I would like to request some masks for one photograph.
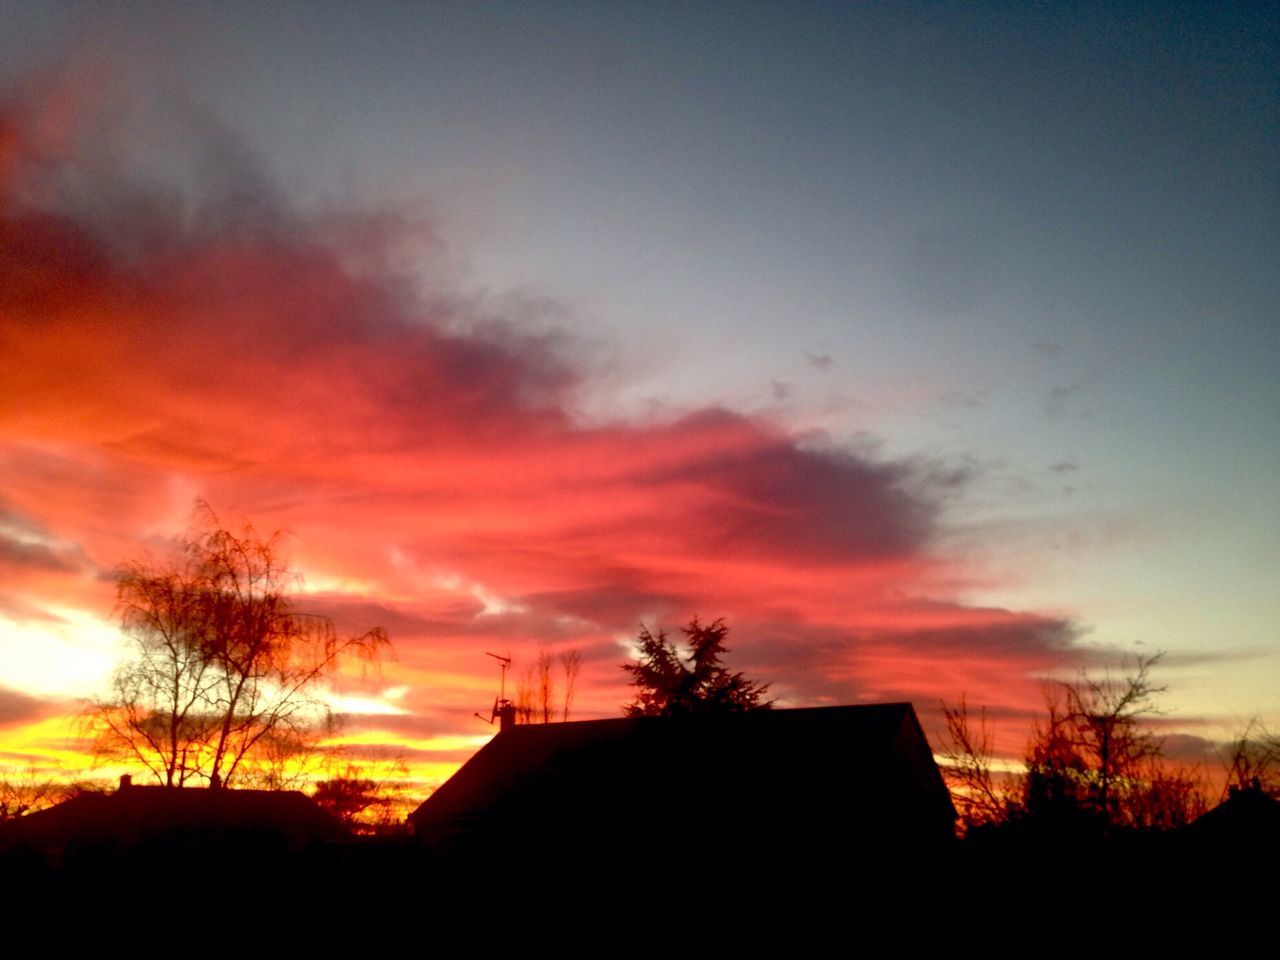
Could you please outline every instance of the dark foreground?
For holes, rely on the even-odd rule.
[[[11,918],[32,907],[84,908],[139,919],[140,909],[153,932],[207,910],[291,919],[289,923],[374,923],[407,922],[473,929],[479,946],[533,921],[588,936],[584,923],[611,942],[658,932],[671,941],[791,942],[863,929],[898,930],[903,937],[984,936],[1015,931],[1073,938],[1083,925],[1215,924],[1235,916],[1233,935],[1247,938],[1274,906],[1277,852],[1274,840],[1238,847],[1182,834],[1138,835],[1106,840],[1005,838],[911,850],[759,849],[746,836],[718,835],[712,830],[654,839],[621,828],[587,842],[552,835],[527,843],[471,843],[446,849],[425,846],[408,836],[291,842],[277,835],[205,832],[156,837],[124,845],[99,838],[49,849],[9,842],[0,852],[0,876]]]

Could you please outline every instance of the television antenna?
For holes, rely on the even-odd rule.
[[[487,722],[491,725],[495,722],[502,709],[511,703],[505,696],[505,678],[512,661],[511,656],[504,656],[486,651],[486,655],[499,661],[501,674],[500,679],[500,692],[494,701],[490,717],[486,718],[478,712],[474,714],[477,718]]]

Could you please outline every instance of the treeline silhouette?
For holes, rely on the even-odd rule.
[[[991,870],[988,879],[1050,863],[1083,883],[1090,872],[1125,871],[1140,863],[1144,871],[1167,870],[1179,878],[1198,868],[1229,875],[1261,856],[1280,852],[1280,740],[1255,720],[1217,756],[1209,754],[1192,761],[1167,755],[1165,738],[1158,733],[1159,697],[1167,689],[1152,680],[1161,655],[1137,658],[1122,676],[1082,674],[1047,688],[1045,711],[1033,724],[1021,764],[1000,764],[984,708],[972,712],[963,696],[957,704],[943,704],[942,766],[958,815],[957,855],[969,868]]]

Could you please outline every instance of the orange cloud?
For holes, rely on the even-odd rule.
[[[583,387],[571,342],[496,320],[448,289],[426,289],[390,266],[398,243],[420,248],[422,229],[395,218],[311,217],[268,197],[224,191],[182,204],[131,183],[59,139],[33,133],[39,108],[10,104],[0,124],[0,502],[0,611],[21,625],[63,604],[111,618],[111,567],[181,530],[194,495],[270,529],[292,530],[293,560],[317,588],[306,603],[352,629],[385,625],[399,653],[382,680],[409,686],[396,729],[407,743],[484,732],[471,715],[492,697],[496,679],[484,652],[495,648],[530,660],[541,644],[584,650],[576,713],[612,714],[627,695],[619,665],[640,621],[670,625],[696,614],[729,618],[733,665],[773,683],[772,692],[791,704],[901,698],[928,705],[960,694],[1018,713],[1038,706],[1038,675],[1069,652],[1072,628],[1058,618],[972,607],[928,587],[943,580],[933,549],[942,499],[957,482],[914,464],[805,442],[777,423],[715,407],[660,421],[587,424],[580,415]],[[29,188],[34,177],[46,183],[52,164],[82,185],[74,197]],[[352,723],[393,737],[387,716]],[[96,206],[84,210],[85,181]]]

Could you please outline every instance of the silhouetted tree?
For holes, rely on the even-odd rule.
[[[518,724],[551,723],[559,713],[560,720],[567,721],[570,715],[576,679],[581,666],[581,654],[576,648],[562,652],[558,658],[564,676],[565,690],[560,709],[556,708],[556,683],[554,667],[557,658],[547,651],[540,651],[536,664],[525,668],[517,684],[513,702],[516,710],[516,719]]]
[[[1168,688],[1152,684],[1149,671],[1159,661],[1161,653],[1138,659],[1134,670],[1119,680],[1106,676],[1101,681],[1082,674],[1076,683],[1064,684],[1067,713],[1067,728],[1072,746],[1083,760],[1088,774],[1086,784],[1089,801],[1108,826],[1132,819],[1125,809],[1134,786],[1142,782],[1141,771],[1147,762],[1162,754],[1162,740],[1146,726],[1145,719],[1158,712],[1153,698]]]
[[[378,833],[390,830],[399,825],[403,818],[398,807],[403,799],[398,793],[395,782],[389,779],[380,779],[368,774],[365,768],[358,764],[348,764],[341,773],[315,783],[312,788],[311,796],[316,803],[353,831],[361,833]],[[408,773],[403,762],[396,761],[396,772],[402,775]]]
[[[1204,781],[1195,770],[1177,767],[1164,760],[1162,739],[1150,728],[1149,719],[1159,713],[1154,698],[1166,689],[1153,683],[1150,672],[1160,659],[1160,654],[1140,659],[1124,677],[1096,679],[1084,673],[1046,693],[1046,715],[1035,723],[1024,759],[1025,772],[998,780],[992,773],[993,754],[983,714],[976,730],[971,725],[963,696],[958,707],[942,706],[947,728],[942,751],[956,806],[966,826],[1020,822],[1051,833],[1106,832],[1116,827],[1168,829],[1187,823],[1204,810]]]
[[[1044,721],[1037,720],[1033,725],[1031,740],[1026,750],[1022,798],[1019,813],[1039,824],[1054,829],[1060,829],[1087,817],[1087,786],[1090,776],[1087,763],[1079,751],[1069,717],[1056,700],[1047,694],[1046,701],[1047,716]]]
[[[720,657],[729,651],[724,643],[729,629],[721,617],[704,626],[696,616],[681,631],[685,634],[688,654],[684,656],[668,640],[664,630],[654,636],[643,624],[639,635],[640,659],[637,663],[624,664],[621,668],[632,674],[632,684],[636,689],[635,700],[623,708],[628,716],[674,716],[742,711],[769,708],[773,702],[762,700],[769,686],[746,678],[741,672],[731,672],[721,665]]]
[[[582,658],[579,650],[574,648],[560,653],[560,661],[565,679],[565,689],[562,710],[562,721],[568,721],[571,711],[575,692],[576,680],[581,668]]]
[[[966,831],[978,826],[1003,823],[1013,817],[1020,802],[1020,784],[1008,778],[998,779],[993,769],[994,753],[984,707],[980,710],[977,725],[971,724],[966,700],[963,694],[957,706],[952,707],[944,703],[941,707],[946,726],[942,750],[943,763],[942,771],[949,785],[962,828]]]
[[[517,683],[513,703],[515,710],[517,724],[531,724],[535,722],[536,716],[536,684],[534,666],[526,666],[523,671]]]
[[[338,720],[326,711],[320,711],[310,723],[298,725],[283,725],[263,736],[254,747],[250,764],[240,766],[237,776],[237,785],[244,788],[274,790],[298,789],[304,784],[312,781],[322,768],[329,769],[332,759],[326,752],[315,750],[316,742],[335,734],[340,726]]]
[[[1230,744],[1224,760],[1228,772],[1223,791],[1223,800],[1227,797],[1231,789],[1247,789],[1256,784],[1259,788],[1273,796],[1280,796],[1280,736],[1270,733],[1260,719],[1254,718]]]
[[[340,637],[329,618],[297,611],[290,594],[300,579],[279,559],[279,533],[264,541],[247,525],[238,536],[222,526],[206,503],[196,503],[197,528],[176,543],[173,555],[163,560],[146,559],[123,564],[117,577],[122,629],[133,640],[133,656],[116,670],[112,697],[92,703],[86,716],[96,733],[100,751],[140,762],[167,786],[181,786],[198,777],[217,787],[231,781],[252,758],[273,745],[304,740],[322,733],[330,713],[314,692],[347,657],[376,658],[389,643],[380,627],[354,637]]]
[[[58,780],[41,774],[34,766],[30,766],[23,773],[0,777],[0,821],[12,819],[52,806],[62,798],[65,788]]]
[[[550,723],[554,712],[554,699],[555,683],[552,671],[552,658],[550,652],[542,651],[539,655],[537,667],[538,683],[537,687],[539,710],[542,723]]]
[[[1149,830],[1173,830],[1187,825],[1208,810],[1206,783],[1203,768],[1196,766],[1176,766],[1160,756],[1153,756],[1146,761],[1126,794],[1126,820],[1129,826]]]
[[[122,564],[117,573],[117,592],[122,630],[133,642],[133,657],[115,670],[112,697],[94,702],[88,712],[100,752],[135,760],[145,766],[166,786],[182,786],[207,764],[207,752],[216,728],[212,704],[217,701],[214,656],[205,638],[209,630],[208,584],[201,566],[199,543],[184,540],[173,557],[159,563],[150,557]]]

